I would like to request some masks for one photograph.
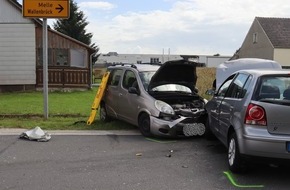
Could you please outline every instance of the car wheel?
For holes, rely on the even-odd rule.
[[[104,103],[103,102],[100,106],[100,120],[104,122],[108,122],[112,119],[108,116],[107,112],[106,107]]]
[[[216,140],[216,138],[212,131],[211,132],[210,126],[209,119],[207,116],[205,126],[205,130],[204,137],[208,140]]]
[[[242,173],[246,171],[247,169],[247,165],[245,160],[242,156],[239,151],[239,148],[236,134],[234,133],[233,132],[230,136],[228,143],[228,161],[229,169],[234,173]]]
[[[140,115],[138,122],[139,127],[140,131],[141,132],[143,136],[148,137],[152,136],[152,135],[150,131],[150,118],[148,114],[142,113],[144,114]]]

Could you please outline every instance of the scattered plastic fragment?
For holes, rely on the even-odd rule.
[[[51,135],[46,132],[45,132],[38,126],[36,127],[35,128],[22,133],[19,138],[24,138],[29,140],[33,140],[41,142],[46,142],[50,140],[51,139]]]
[[[142,156],[142,153],[136,153],[136,156]]]
[[[165,156],[167,157],[171,157],[173,155],[170,153],[173,153],[173,150],[168,151],[171,152]]]

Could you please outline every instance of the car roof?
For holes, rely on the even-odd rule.
[[[243,72],[248,73],[254,75],[260,75],[258,76],[265,75],[279,74],[286,75],[284,74],[288,75],[286,74],[290,75],[290,70],[284,69],[280,70],[276,69],[278,70],[261,69],[245,69],[247,70],[242,70],[238,71],[239,73]]]
[[[135,64],[135,67],[136,65],[138,71],[142,72],[143,71],[155,71],[159,69],[160,65],[155,65],[157,64],[153,65],[155,64]]]
[[[160,65],[161,64],[153,64],[147,63],[144,63],[140,64],[119,64],[113,65],[108,67],[108,69],[114,69],[123,68],[128,67],[126,68],[130,67],[134,69],[135,69],[140,72],[149,71],[157,71],[159,69]]]

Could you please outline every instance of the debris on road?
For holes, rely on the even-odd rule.
[[[19,138],[24,138],[30,140],[35,140],[41,142],[46,142],[50,140],[51,139],[51,135],[46,132],[45,132],[38,126],[36,127],[35,128],[22,133]]]
[[[173,150],[170,150],[170,153],[165,156],[167,157],[171,157],[173,152]]]
[[[136,156],[142,156],[142,153],[136,153]]]

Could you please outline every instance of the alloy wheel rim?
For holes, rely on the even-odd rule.
[[[104,108],[101,108],[100,112],[101,110],[101,119],[104,120],[105,120],[106,116],[106,112],[105,112]]]
[[[229,144],[228,154],[228,158],[230,166],[232,166],[234,163],[236,150],[235,141],[236,140],[232,139],[231,140]]]

